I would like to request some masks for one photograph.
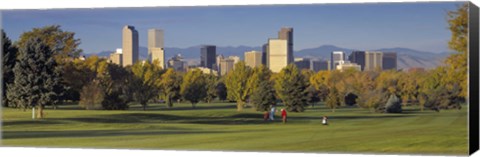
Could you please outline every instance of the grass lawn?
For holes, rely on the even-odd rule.
[[[76,105],[70,105],[62,106],[56,110],[46,108],[46,119],[38,120],[31,120],[31,111],[6,108],[2,108],[2,146],[66,147],[99,148],[113,148],[179,150],[216,150],[239,151],[276,152],[328,152],[373,153],[467,155],[467,106],[463,106],[461,110],[451,110],[436,112],[427,110],[421,113],[416,107],[406,107],[403,114],[391,114],[371,113],[367,109],[355,108],[340,108],[333,113],[322,105],[307,109],[304,113],[288,113],[288,124],[282,124],[278,111],[276,122],[263,122],[263,113],[256,112],[249,108],[237,113],[234,103],[214,103],[208,104],[202,103],[197,105],[197,109],[192,109],[190,104],[174,104],[173,108],[166,108],[166,104],[151,104],[147,111],[142,111],[140,106],[133,106],[127,111],[82,110]],[[325,114],[329,117],[330,126],[321,126],[321,118]]]

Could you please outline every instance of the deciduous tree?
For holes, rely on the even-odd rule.
[[[195,108],[195,106],[198,102],[206,97],[206,89],[207,91],[205,77],[203,74],[203,72],[198,69],[194,69],[187,72],[184,77],[181,87],[181,91],[180,92],[184,99],[190,101],[191,103],[193,108]]]
[[[241,111],[243,108],[246,101],[248,97],[248,89],[247,84],[248,80],[251,75],[252,71],[250,67],[246,66],[244,62],[240,61],[240,62],[236,63],[233,70],[227,74],[225,81],[225,86],[226,84],[227,90],[228,98],[237,102],[237,111]]]

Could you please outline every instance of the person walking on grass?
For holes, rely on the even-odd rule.
[[[284,108],[281,110],[281,114],[284,125],[287,121],[287,113],[285,109]]]
[[[269,116],[271,121],[274,121],[274,115],[276,110],[275,106],[277,105],[273,104],[272,105]]]
[[[327,116],[323,116],[322,123],[324,125],[328,125],[328,121],[326,120],[328,120]]]

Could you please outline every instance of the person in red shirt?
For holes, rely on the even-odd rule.
[[[282,119],[284,124],[287,122],[287,113],[285,109],[282,109],[281,112]]]

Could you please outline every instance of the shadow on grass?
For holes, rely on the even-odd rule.
[[[175,106],[171,108],[165,107],[166,108],[161,108],[161,110],[168,111],[175,111],[194,110],[207,110],[224,109],[236,109],[236,105],[234,104],[230,105],[229,105],[207,106],[198,105],[194,108],[190,107],[192,106],[187,106],[175,107]]]
[[[22,121],[3,121],[2,124],[4,126],[19,125],[23,125],[40,124],[64,124],[63,122],[52,120],[26,120]]]
[[[207,131],[197,130],[193,131],[189,130],[160,130],[156,131],[134,130],[76,130],[72,131],[3,131],[3,139],[11,139],[34,138],[78,138],[95,137],[118,136],[130,136],[153,135],[170,135],[179,134],[177,135],[186,134],[203,134],[224,133],[228,133],[225,131]]]

